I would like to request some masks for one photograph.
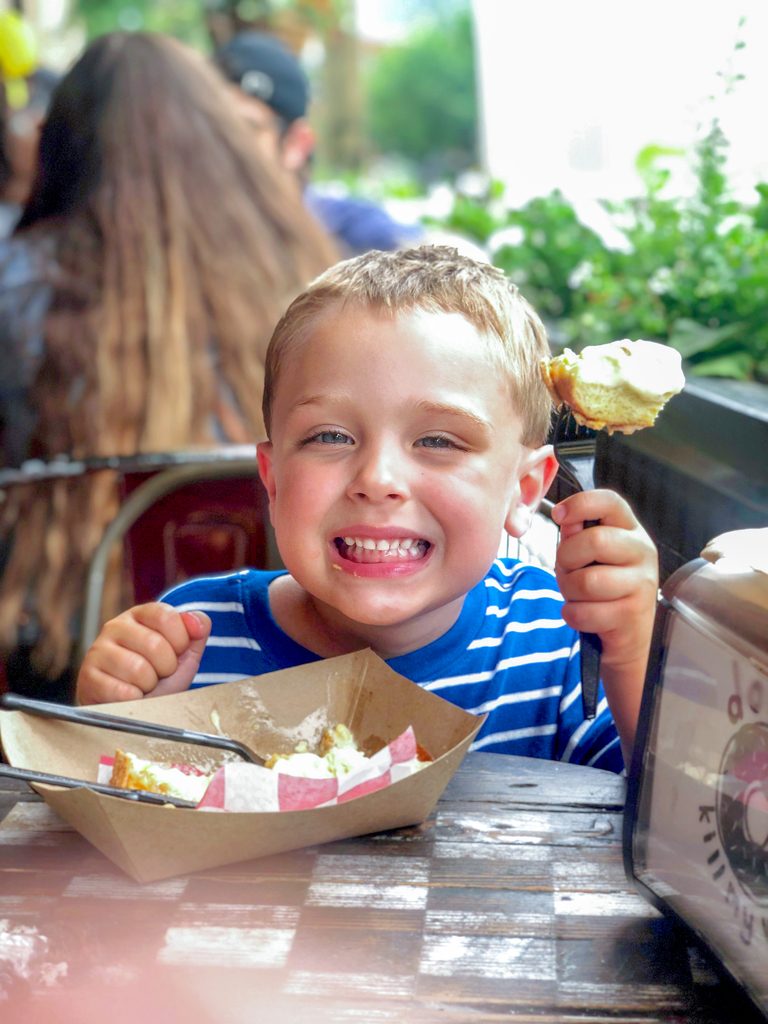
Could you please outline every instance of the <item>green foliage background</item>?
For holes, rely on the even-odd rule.
[[[204,20],[204,0],[176,0],[172,3],[166,3],[161,0],[74,0],[72,7],[73,17],[83,21],[89,39],[107,32],[122,29],[131,30],[142,29],[167,33],[195,46],[204,47],[208,46],[208,36]]]
[[[494,184],[488,196],[478,200],[459,195],[444,226],[464,233],[490,247],[493,261],[507,272],[544,317],[553,323],[557,338],[574,348],[623,338],[643,338],[669,343],[680,351],[692,374],[768,381],[768,184],[758,184],[753,203],[734,200],[726,175],[727,141],[715,120],[692,154],[697,188],[688,198],[666,195],[670,172],[662,165],[685,154],[649,146],[639,154],[636,165],[644,187],[640,197],[604,205],[627,244],[623,249],[608,248],[597,234],[581,222],[569,201],[559,191],[530,201],[519,209],[503,209],[503,187]]]
[[[482,199],[457,194],[452,212],[441,224],[491,247],[491,258],[510,275],[553,327],[556,338],[576,348],[624,337],[653,339],[669,343],[681,352],[692,374],[768,381],[768,183],[758,185],[752,203],[734,200],[726,172],[728,143],[715,119],[692,153],[696,187],[692,195],[682,198],[669,194],[669,162],[687,157],[681,152],[648,145],[635,162],[643,186],[640,196],[604,205],[625,242],[623,249],[608,248],[593,230],[581,222],[572,204],[559,192],[536,198],[516,210],[505,207],[502,186],[494,183]],[[421,25],[403,44],[383,50],[370,67],[366,85],[368,130],[377,151],[404,155],[418,167],[424,180],[449,175],[475,162],[477,109],[471,14],[466,0],[412,0]],[[169,33],[203,49],[208,47],[203,0],[75,0],[73,13],[83,19],[90,37],[118,28],[144,28]],[[743,76],[724,76],[727,92]]]
[[[427,24],[420,28],[404,43],[383,51],[370,71],[367,83],[367,129],[374,146],[379,152],[401,154],[419,165],[428,177],[469,166],[475,161],[477,108],[471,14],[465,9],[447,19]]]

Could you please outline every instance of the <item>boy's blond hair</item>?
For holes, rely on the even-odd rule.
[[[326,311],[341,304],[370,307],[377,312],[392,315],[415,309],[460,314],[482,334],[498,340],[498,370],[508,378],[510,399],[522,422],[522,444],[534,448],[544,443],[550,426],[552,403],[540,370],[540,361],[551,356],[545,329],[536,313],[499,268],[460,255],[454,247],[426,246],[392,252],[372,251],[336,264],[317,278],[292,302],[273,332],[266,357],[263,415],[268,434],[271,429],[271,411],[280,371],[286,359]]]

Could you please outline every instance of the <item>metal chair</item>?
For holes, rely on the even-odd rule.
[[[155,599],[163,590],[191,576],[232,570],[243,567],[276,568],[281,565],[268,519],[267,500],[254,457],[170,467],[137,483],[129,474],[123,478],[129,493],[93,554],[87,576],[79,648],[80,659],[97,636],[101,623],[101,604],[108,564],[114,544],[122,539],[136,603]]]
[[[255,445],[243,445],[204,450],[76,460],[59,459],[48,462],[30,461],[18,469],[0,470],[0,494],[16,486],[76,477],[106,471],[114,473],[121,500],[116,517],[109,523],[89,562],[78,642],[78,658],[82,657],[100,630],[104,585],[114,545],[123,542],[126,577],[137,603],[154,599],[164,590],[190,576],[229,571],[246,565],[258,568],[276,568],[281,565],[269,522],[267,496],[258,476]]]

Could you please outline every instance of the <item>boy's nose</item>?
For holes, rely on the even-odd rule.
[[[406,461],[404,454],[397,445],[381,444],[361,450],[356,463],[356,470],[349,486],[350,495],[356,498],[377,501],[388,499],[401,499],[407,496],[408,491]]]

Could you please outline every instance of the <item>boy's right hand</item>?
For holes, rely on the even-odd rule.
[[[140,699],[148,695],[157,696],[180,692],[188,688],[197,671],[211,628],[211,620],[202,612],[178,611],[169,604],[154,602],[132,608],[106,623],[84,659],[77,678],[76,700],[79,705]]]

